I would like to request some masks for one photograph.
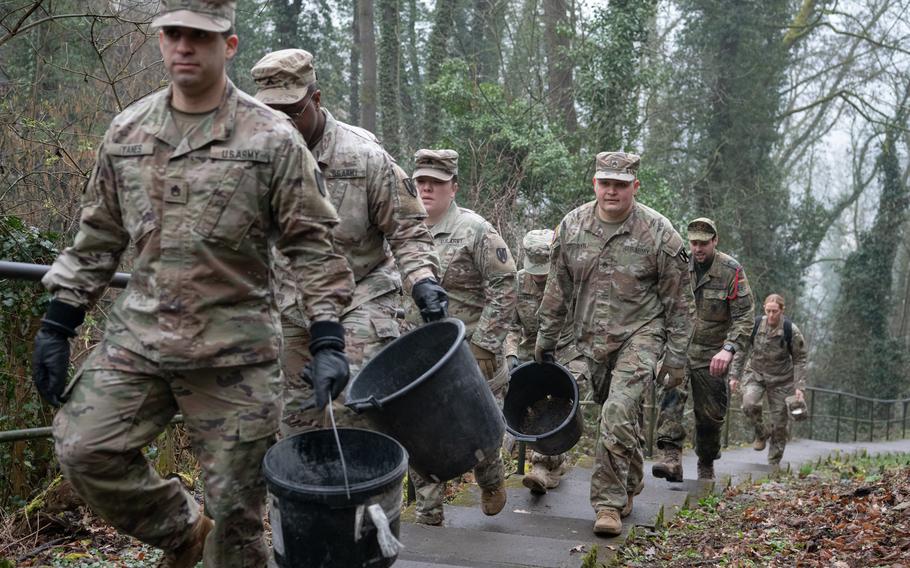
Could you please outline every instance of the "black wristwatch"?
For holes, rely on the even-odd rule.
[[[735,347],[733,344],[729,343],[725,343],[723,346],[723,350],[727,351],[731,353],[735,353]]]

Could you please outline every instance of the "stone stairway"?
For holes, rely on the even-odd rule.
[[[624,522],[624,534],[613,538],[599,538],[592,533],[594,514],[588,500],[591,469],[583,465],[574,467],[564,478],[560,486],[543,496],[535,496],[521,485],[519,475],[507,480],[508,503],[498,516],[488,517],[481,512],[479,490],[473,486],[453,504],[446,504],[444,527],[432,527],[406,522],[402,522],[400,539],[406,546],[395,564],[396,568],[434,567],[439,568],[578,568],[587,553],[596,545],[599,562],[609,562],[633,526],[652,528],[662,520],[671,519],[688,499],[696,499],[713,490],[721,490],[728,483],[765,477],[771,469],[764,463],[765,453],[754,452],[751,448],[729,449],[715,465],[717,482],[695,481],[695,456],[687,449],[684,459],[685,482],[672,484],[650,476],[652,460],[645,463],[645,488],[636,499],[633,512]],[[863,444],[839,444],[794,439],[788,446],[785,456],[793,468],[823,458],[837,451],[850,453],[865,449],[871,453],[910,452],[910,441],[901,441]]]

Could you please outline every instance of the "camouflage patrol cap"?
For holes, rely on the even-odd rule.
[[[522,246],[525,255],[524,260],[524,268],[527,273],[534,275],[544,275],[549,273],[550,267],[549,261],[551,244],[554,236],[554,231],[549,229],[542,229],[528,231],[522,240]]]
[[[151,28],[172,27],[184,27],[220,33],[228,31],[234,26],[236,0],[160,0],[160,9],[158,14],[151,23]]]
[[[442,181],[447,181],[458,175],[458,154],[455,150],[447,149],[438,150],[420,149],[415,154],[415,170],[412,176],[414,178],[426,176]]]
[[[627,182],[635,181],[640,162],[640,156],[634,154],[622,152],[602,152],[596,155],[595,166],[595,179],[612,179]]]
[[[301,49],[286,49],[269,53],[259,60],[251,69],[251,74],[258,88],[255,98],[266,104],[272,104],[283,105],[296,103],[304,98],[310,85],[314,84],[317,80],[313,62],[313,54]]]
[[[717,236],[717,231],[715,222],[708,218],[698,218],[693,220],[688,224],[687,231],[687,237],[689,241],[709,241]]]

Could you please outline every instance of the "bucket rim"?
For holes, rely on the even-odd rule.
[[[268,465],[268,455],[279,445],[297,437],[325,431],[331,432],[332,428],[323,428],[300,433],[283,439],[272,445],[266,453],[262,460],[263,475],[268,483],[287,491],[296,492],[304,492],[322,497],[334,497],[341,496],[346,497],[348,492],[344,485],[328,487],[327,486],[301,483],[292,484],[280,479]],[[352,494],[364,490],[383,486],[401,477],[408,471],[409,455],[405,447],[394,438],[383,433],[362,428],[338,427],[337,431],[355,431],[364,432],[384,438],[390,441],[401,450],[403,458],[399,464],[383,475],[367,481],[349,484],[349,489]]]
[[[379,408],[407,394],[418,387],[432,376],[449,361],[452,356],[466,338],[466,328],[464,323],[456,318],[448,317],[443,319],[425,323],[413,331],[443,324],[454,324],[456,328],[456,337],[452,344],[437,362],[418,377],[402,388],[380,399],[376,399],[373,395],[364,398],[352,399],[348,398],[345,405],[358,411],[377,407],[377,402]],[[348,391],[348,395],[358,380],[376,359],[374,356],[363,368],[352,381]],[[411,333],[408,333],[387,344],[383,349],[388,349],[396,343],[404,340]]]
[[[578,384],[570,371],[564,366],[557,362],[538,363],[534,360],[521,364],[510,372],[510,385],[513,374],[526,367],[540,365],[549,365],[557,367],[562,374],[571,380],[573,392],[573,403],[572,410],[564,420],[556,427],[547,432],[535,435],[527,434],[521,432],[513,428],[505,418],[505,414],[503,414],[506,431],[517,440],[531,443],[538,442],[547,438],[555,433],[560,431],[573,422],[575,415],[580,404]]]

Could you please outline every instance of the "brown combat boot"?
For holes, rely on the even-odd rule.
[[[482,510],[485,515],[492,516],[498,514],[504,507],[506,503],[506,491],[504,481],[496,489],[482,489],[482,496],[481,500]]]
[[[190,531],[190,535],[186,542],[178,548],[172,551],[166,551],[157,565],[157,568],[194,568],[203,558],[204,547],[206,538],[208,534],[214,527],[214,522],[208,517],[202,514]]]
[[[697,465],[698,475],[698,480],[712,480],[715,478],[714,473],[713,462],[703,462],[699,460]]]
[[[620,534],[622,530],[622,523],[619,510],[612,508],[606,507],[596,511],[596,520],[594,524],[594,533],[603,536],[616,536]]]
[[[523,477],[522,484],[534,494],[546,494],[549,488],[556,487],[552,483],[550,472],[541,464],[534,464],[530,472]],[[558,479],[556,482],[558,486]]]
[[[654,464],[652,468],[652,475],[657,478],[663,478],[670,482],[683,482],[683,470],[681,460],[681,449],[673,447],[666,447],[663,451],[663,460]]]

